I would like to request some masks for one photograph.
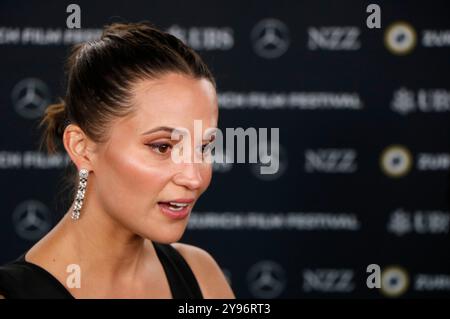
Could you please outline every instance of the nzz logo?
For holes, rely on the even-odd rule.
[[[357,156],[357,152],[352,149],[324,149],[312,150],[310,149],[305,151],[305,171],[308,173],[320,172],[325,173],[354,173],[357,169],[357,164],[356,160]]]
[[[354,274],[353,270],[347,269],[307,269],[303,271],[303,291],[306,292],[318,291],[319,292],[348,292],[353,291],[354,287],[353,278],[354,278]]]
[[[359,28],[355,27],[308,27],[308,50],[358,50],[361,46],[359,39],[360,32]]]

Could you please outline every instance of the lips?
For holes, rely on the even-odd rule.
[[[189,205],[188,203],[172,202],[159,202],[157,203],[163,205],[169,209],[170,209],[174,211],[179,211],[188,206]]]
[[[194,198],[177,198],[179,199],[175,199],[160,201],[166,203],[172,202],[181,203],[185,203],[189,204],[193,202],[194,200]]]
[[[173,200],[165,202],[160,201],[159,203],[158,201],[158,207],[159,205],[161,211],[167,216],[176,219],[181,219],[186,217],[189,213],[191,207],[194,200],[192,199],[176,199],[178,200]]]

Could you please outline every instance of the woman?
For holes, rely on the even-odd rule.
[[[75,46],[67,62],[67,91],[62,103],[49,106],[40,125],[45,127],[43,143],[51,154],[63,146],[76,170],[72,180],[77,193],[73,203],[60,222],[43,238],[16,261],[0,268],[0,295],[9,298],[235,298],[233,293],[217,263],[206,251],[190,245],[177,243],[185,230],[192,207],[210,183],[212,172],[211,163],[206,161],[191,161],[175,162],[170,153],[180,141],[173,140],[172,129],[178,127],[185,128],[194,136],[194,120],[201,120],[204,128],[216,128],[218,119],[218,110],[215,81],[207,67],[198,55],[174,36],[161,31],[146,23],[133,24],[114,24],[106,27],[100,40]],[[202,140],[202,146],[191,143],[194,157],[209,147],[213,139]]]

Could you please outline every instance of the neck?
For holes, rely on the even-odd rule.
[[[131,278],[136,278],[140,267],[155,254],[153,246],[150,242],[126,229],[116,220],[103,210],[96,200],[94,196],[87,196],[88,200],[84,203],[79,220],[71,220],[71,207],[61,222],[61,229],[68,235],[69,247],[73,247],[73,251],[69,252],[79,261],[81,267],[88,270],[93,274],[97,272],[101,272],[103,277],[117,278],[117,276]]]

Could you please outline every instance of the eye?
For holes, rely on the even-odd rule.
[[[213,155],[214,153],[214,149],[213,147],[214,143],[212,142],[208,142],[210,143],[203,144],[201,148],[203,154],[204,154],[212,150],[211,154]]]
[[[170,144],[166,143],[155,143],[153,144],[148,144],[149,147],[158,154],[163,155],[167,153],[170,148],[171,150],[172,146]]]

